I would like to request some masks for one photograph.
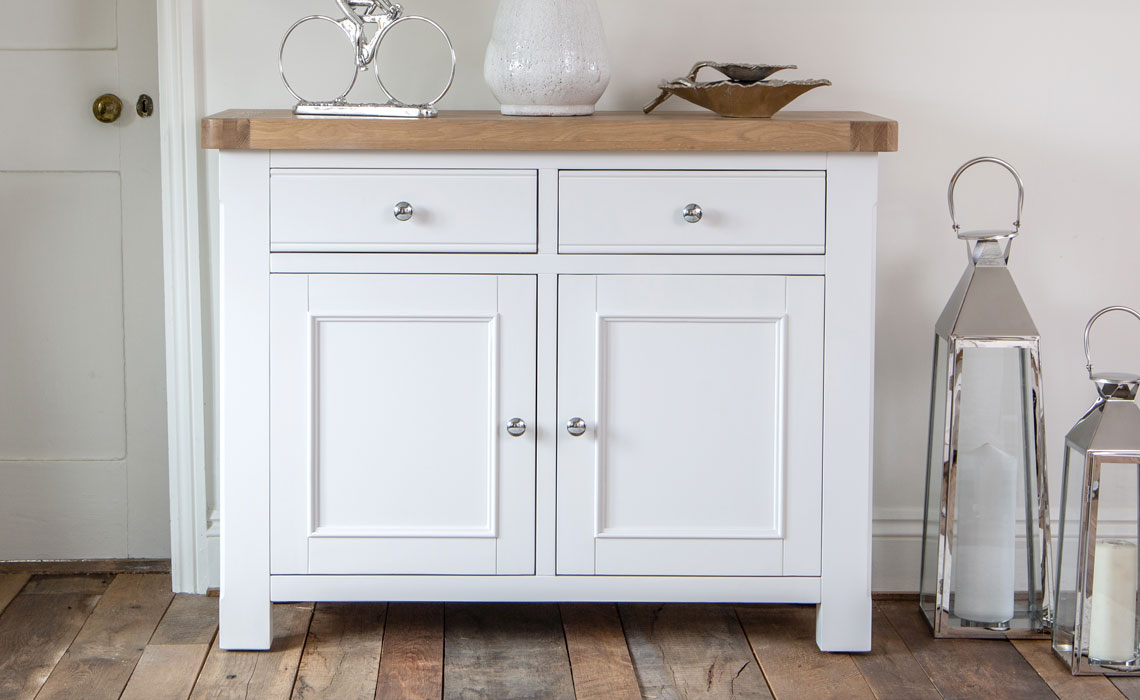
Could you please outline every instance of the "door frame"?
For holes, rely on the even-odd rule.
[[[160,139],[165,310],[165,336],[172,583],[174,592],[205,593],[211,577],[207,543],[207,516],[201,277],[199,244],[200,228],[199,170],[202,157],[198,140],[200,94],[197,77],[200,0],[157,0],[157,19]]]

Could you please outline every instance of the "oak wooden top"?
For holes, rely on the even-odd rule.
[[[668,112],[646,115],[639,112],[601,112],[589,117],[507,117],[491,111],[444,111],[434,119],[299,118],[287,110],[227,110],[202,120],[202,146],[208,149],[280,150],[492,151],[660,151],[743,152],[893,152],[897,150],[898,122],[862,112],[782,112],[770,119],[729,119],[706,112]]]

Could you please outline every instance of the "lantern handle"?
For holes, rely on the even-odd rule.
[[[1020,226],[1024,201],[1024,182],[1016,169],[1006,161],[992,156],[985,156],[972,159],[960,167],[953,176],[950,182],[948,190],[948,204],[954,230],[960,240],[978,240],[1012,238],[1018,234]],[[993,163],[1003,167],[1015,178],[1018,188],[1018,197],[1017,216],[1012,229],[1008,231],[1002,230],[962,231],[956,219],[955,208],[955,190],[958,179],[968,168],[981,163]]]
[[[1140,321],[1140,313],[1130,307],[1120,306],[1113,306],[1104,308],[1099,311],[1089,320],[1084,333],[1084,350],[1086,361],[1086,368],[1089,374],[1091,380],[1093,377],[1093,366],[1090,351],[1090,336],[1093,325],[1101,316],[1113,311],[1122,311],[1130,314]]]

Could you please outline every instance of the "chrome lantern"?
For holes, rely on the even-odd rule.
[[[1056,592],[1053,648],[1071,667],[1074,674],[1101,674],[1120,675],[1140,673],[1140,663],[1137,607],[1138,587],[1137,541],[1140,524],[1140,493],[1137,486],[1140,469],[1140,412],[1135,401],[1140,383],[1140,375],[1111,372],[1094,373],[1089,350],[1089,338],[1094,322],[1111,311],[1124,311],[1140,319],[1138,312],[1128,307],[1108,307],[1095,314],[1086,326],[1084,340],[1086,367],[1098,393],[1098,399],[1066,436]]]
[[[1012,239],[1018,234],[1024,198],[1024,184],[1013,166],[997,158],[983,157],[966,162],[951,178],[948,195],[951,218],[957,237],[967,243],[970,263],[936,325],[920,594],[920,606],[937,637],[1032,637],[1046,634],[1052,595],[1046,588],[1052,584],[1039,346],[1040,336],[1007,268]],[[1009,230],[962,231],[955,218],[954,193],[958,179],[967,169],[983,162],[1002,166],[1016,179],[1018,188],[1018,217]]]

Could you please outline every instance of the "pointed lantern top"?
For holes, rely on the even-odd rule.
[[[979,157],[961,166],[951,179],[948,191],[948,202],[953,228],[959,239],[967,241],[970,263],[936,324],[936,333],[946,337],[991,340],[1036,340],[1039,333],[1006,266],[1013,239],[1019,232],[1024,201],[1024,184],[1019,174],[1009,163],[994,157]],[[1009,171],[1016,180],[1018,188],[1018,210],[1012,229],[962,231],[956,219],[954,195],[957,181],[966,170],[980,163],[995,163]]]
[[[1102,316],[1113,311],[1124,311],[1140,320],[1140,313],[1128,307],[1116,306],[1102,309],[1091,318],[1086,327],[1084,337],[1084,347],[1087,370],[1098,391],[1098,401],[1073,428],[1066,437],[1067,441],[1086,451],[1105,452],[1140,452],[1140,409],[1135,402],[1140,386],[1140,376],[1131,373],[1117,372],[1094,372],[1090,350],[1090,336],[1093,325]]]

